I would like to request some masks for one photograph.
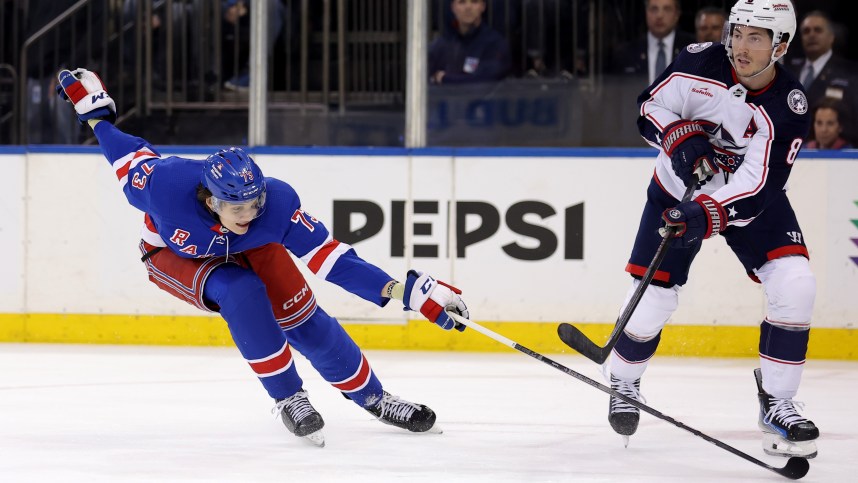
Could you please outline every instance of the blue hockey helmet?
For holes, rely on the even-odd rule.
[[[229,203],[243,203],[258,199],[260,207],[264,204],[266,189],[265,180],[260,168],[246,152],[239,148],[232,147],[217,152],[209,156],[205,161],[202,176],[202,183],[212,194],[217,199]]]

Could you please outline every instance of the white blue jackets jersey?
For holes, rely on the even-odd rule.
[[[121,187],[129,203],[146,214],[142,237],[150,245],[168,248],[179,256],[188,258],[226,256],[272,243],[280,243],[300,259],[318,276],[378,305],[384,305],[389,299],[380,296],[383,285],[394,279],[379,268],[361,259],[349,245],[333,239],[326,227],[318,220],[302,210],[299,196],[290,185],[278,179],[266,177],[267,199],[261,215],[252,222],[246,234],[237,235],[222,227],[196,197],[204,162],[175,156],[163,158],[146,140],[126,134],[108,122],[100,122],[93,128],[104,154],[111,164]]]
[[[685,190],[683,182],[673,172],[670,159],[661,148],[662,132],[671,123],[681,119],[699,121],[708,134],[717,154],[716,162],[721,170],[710,180],[702,183],[695,195],[706,194],[722,204],[728,215],[728,226],[743,226],[753,221],[786,186],[789,175],[810,125],[807,98],[798,81],[779,65],[775,64],[776,76],[768,86],[757,91],[750,91],[739,83],[722,44],[690,44],[639,98],[640,115],[638,122],[640,133],[648,143],[660,150],[655,171],[657,182],[675,198],[680,200]]]

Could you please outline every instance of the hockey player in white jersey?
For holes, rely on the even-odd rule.
[[[672,246],[613,350],[609,363],[611,388],[640,401],[640,379],[657,347],[662,329],[678,305],[679,289],[687,280],[689,268],[704,239],[721,234],[753,280],[763,285],[768,303],[761,325],[759,344],[760,368],[755,371],[760,408],[759,425],[762,430],[764,450],[770,454],[814,458],[819,431],[813,422],[800,415],[793,397],[797,394],[808,344],[811,314],[815,297],[815,279],[809,265],[805,239],[786,194],[786,183],[809,127],[808,103],[800,83],[775,62],[785,54],[796,30],[795,9],[789,0],[739,0],[731,9],[722,44],[690,44],[639,98],[639,130],[646,141],[660,150],[627,271],[634,277],[626,305],[660,244],[663,233],[673,237]],[[610,426],[626,438],[638,429],[639,410],[612,396],[609,407]],[[692,201],[678,202],[702,165],[709,176],[698,182]]]

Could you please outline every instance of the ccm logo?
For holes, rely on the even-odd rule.
[[[306,283],[299,292],[291,298],[286,301],[283,305],[283,309],[287,310],[292,307],[300,303],[310,291]]]

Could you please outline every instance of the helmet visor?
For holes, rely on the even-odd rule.
[[[770,32],[765,29],[741,24],[727,24],[722,35],[722,44],[733,49],[743,48],[748,50],[759,51],[767,51],[771,52],[774,47],[773,40]]]
[[[212,210],[219,215],[227,213],[234,217],[243,217],[247,215],[254,219],[258,217],[263,213],[266,199],[266,193],[264,190],[261,195],[255,198],[246,201],[238,202],[225,200],[212,196],[211,199]]]

